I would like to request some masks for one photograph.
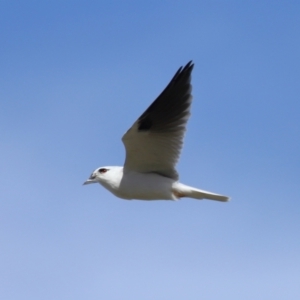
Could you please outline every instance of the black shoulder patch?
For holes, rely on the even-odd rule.
[[[147,118],[141,119],[140,118],[139,123],[138,130],[141,131],[146,131],[150,130],[153,124],[153,123],[150,118],[149,118],[145,117]]]

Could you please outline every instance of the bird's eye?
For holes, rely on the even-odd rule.
[[[102,174],[103,174],[107,172],[109,170],[105,168],[101,168],[97,171]]]

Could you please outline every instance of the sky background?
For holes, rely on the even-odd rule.
[[[0,298],[4,300],[151,299],[231,300],[300,299],[300,100],[300,1],[201,1],[0,1],[0,137]],[[231,196],[230,203],[184,199],[180,201],[129,201],[118,199],[99,185],[81,186],[95,168],[108,165],[123,165],[124,149],[120,139],[125,132],[159,94],[179,68],[192,59],[195,64],[192,79],[194,99],[184,147],[178,167],[181,182],[203,189]]]

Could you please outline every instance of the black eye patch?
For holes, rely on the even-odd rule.
[[[103,174],[107,172],[109,170],[105,168],[101,168],[97,171],[102,174]]]

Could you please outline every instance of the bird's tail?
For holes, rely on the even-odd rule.
[[[226,196],[198,189],[179,183],[177,183],[177,184],[174,188],[173,186],[173,191],[174,195],[177,199],[183,197],[187,197],[201,200],[202,199],[216,200],[217,201],[226,202],[230,200],[230,198]]]

